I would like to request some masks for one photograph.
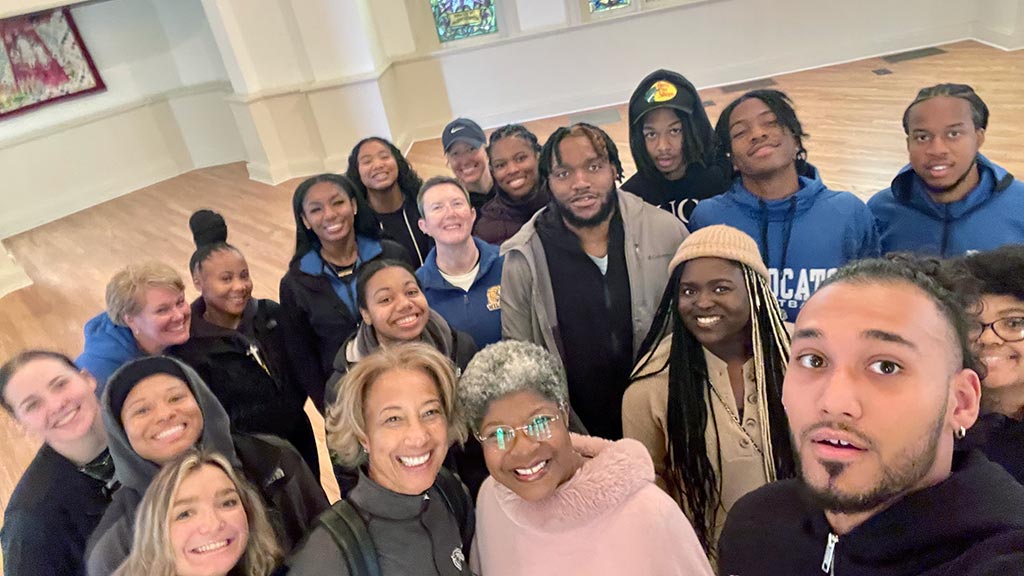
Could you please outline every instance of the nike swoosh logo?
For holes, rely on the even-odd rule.
[[[458,127],[453,127],[450,131],[451,134],[454,134],[464,128],[464,126],[456,126]]]

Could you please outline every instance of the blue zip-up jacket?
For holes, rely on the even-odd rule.
[[[113,323],[105,310],[88,321],[84,328],[85,341],[83,353],[74,361],[79,368],[86,370],[96,378],[97,384],[96,395],[101,395],[108,379],[119,367],[131,360],[145,356],[144,352],[140,349],[130,329]]]
[[[732,187],[724,194],[701,201],[691,214],[690,225],[692,231],[714,224],[726,224],[742,230],[755,240],[769,269],[771,288],[788,320],[794,320],[803,304],[825,279],[846,263],[860,258],[877,257],[879,253],[879,241],[871,213],[862,201],[851,193],[828,190],[820,179],[800,176],[800,190],[788,198],[765,201],[744,188],[741,178],[735,179]]]
[[[471,335],[480,349],[501,339],[501,304],[500,300],[501,280],[504,257],[499,255],[498,247],[473,237],[474,242],[479,252],[479,271],[468,293],[447,282],[441,274],[436,262],[436,247],[431,250],[422,266],[416,272],[429,305],[443,317],[453,329],[460,330]]]
[[[891,187],[878,193],[868,201],[868,206],[873,214],[879,231],[883,253],[905,251],[934,256],[951,257],[974,251],[991,250],[1010,243],[1024,243],[1024,185],[1004,169],[978,153],[977,161],[980,177],[978,185],[961,200],[946,204],[937,203],[929,195],[925,184],[909,165],[904,167],[892,182]]]

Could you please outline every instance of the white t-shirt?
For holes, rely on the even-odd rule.
[[[451,275],[439,270],[443,278],[449,283],[467,292],[468,292],[476,278],[479,271],[479,261],[471,270],[464,274],[458,275]]]
[[[600,270],[603,276],[606,275],[608,266],[608,257],[607,253],[604,257],[597,257],[587,254],[587,255],[597,266]]]

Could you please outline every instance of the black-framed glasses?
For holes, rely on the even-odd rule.
[[[522,432],[537,442],[549,440],[552,436],[551,425],[562,419],[561,413],[553,415],[547,414],[541,414],[533,416],[528,423],[518,427],[503,425],[496,426],[488,429],[485,433],[475,435],[484,447],[501,451],[509,450],[514,445],[518,432]]]
[[[972,342],[979,340],[986,330],[991,328],[994,334],[1006,342],[1016,342],[1024,340],[1024,317],[1005,317],[989,323],[981,323],[979,322],[971,323],[968,330],[968,335]]]

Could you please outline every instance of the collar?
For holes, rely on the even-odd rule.
[[[383,487],[367,475],[361,467],[357,484],[349,494],[349,500],[361,510],[374,516],[390,520],[407,520],[419,517],[426,509],[430,500],[428,493],[413,495],[400,494]]]

